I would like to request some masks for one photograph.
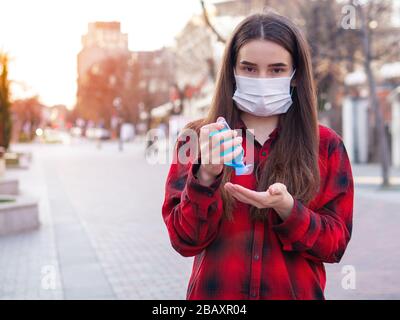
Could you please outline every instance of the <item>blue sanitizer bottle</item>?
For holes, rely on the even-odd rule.
[[[251,164],[247,165],[245,165],[243,160],[244,156],[244,151],[242,150],[241,154],[240,154],[230,162],[225,162],[224,164],[228,166],[234,167],[236,176],[237,175],[243,175],[248,174],[252,165]],[[224,128],[218,131],[215,131],[210,133],[210,137],[220,132],[226,131],[231,129],[225,119],[221,117],[216,121],[224,124]],[[221,151],[221,156],[226,156],[224,155],[231,153],[229,152],[233,152],[235,147],[232,147],[222,152]],[[219,143],[221,144],[226,141],[223,140]]]

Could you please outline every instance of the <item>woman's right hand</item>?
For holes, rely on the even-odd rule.
[[[210,138],[210,133],[224,128],[224,124],[217,122],[203,126],[200,130],[199,145],[200,145],[201,163],[197,176],[202,184],[209,185],[214,181],[216,176],[217,176],[222,172],[224,163],[232,161],[235,158],[240,155],[243,150],[241,145],[242,141],[242,137],[237,136],[238,133],[234,130],[228,130],[217,133]],[[220,154],[233,147],[235,147],[233,151],[223,155]],[[226,141],[221,144],[222,140]]]

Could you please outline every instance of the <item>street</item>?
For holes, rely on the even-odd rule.
[[[0,299],[184,299],[191,268],[192,258],[183,258],[172,249],[161,215],[165,179],[169,165],[149,164],[144,159],[144,143],[125,143],[123,152],[119,152],[117,142],[103,142],[99,149],[94,142],[72,141],[72,145],[16,144],[13,149],[33,152],[33,162],[28,170],[9,169],[6,176],[19,178],[21,192],[39,198],[41,224],[40,229],[19,234],[0,237]],[[400,222],[400,190],[380,191],[375,186],[356,185],[353,233],[348,249],[340,264],[327,265],[326,299],[400,299],[400,243],[398,229]],[[349,265],[355,270],[355,288],[344,289],[341,282]],[[353,167],[354,175],[368,175],[368,169]]]

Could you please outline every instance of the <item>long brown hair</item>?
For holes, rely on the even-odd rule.
[[[235,88],[234,70],[240,48],[251,40],[265,39],[273,42],[285,48],[291,55],[296,71],[295,77],[296,85],[292,95],[293,103],[287,113],[279,115],[279,124],[281,130],[265,163],[260,164],[256,170],[257,191],[265,191],[273,183],[280,182],[286,185],[288,190],[293,197],[300,200],[305,204],[312,200],[319,188],[320,180],[318,161],[319,135],[316,96],[316,92],[313,78],[309,46],[298,27],[287,18],[278,14],[269,12],[256,14],[247,17],[237,26],[226,45],[210,110],[206,118],[192,123],[188,127],[198,131],[202,125],[215,122],[219,116],[223,116],[232,128],[238,120],[240,113],[232,99]],[[221,186],[221,192],[224,204],[224,216],[228,219],[232,219],[232,210],[234,206],[234,200]],[[251,206],[251,216],[256,219],[264,219],[268,209],[259,209]],[[222,185],[229,181],[232,171],[231,167],[224,166],[223,180]]]

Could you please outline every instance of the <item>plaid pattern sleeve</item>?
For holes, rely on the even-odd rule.
[[[219,188],[222,178],[221,174],[209,187],[201,185],[196,177],[196,173],[200,165],[195,163],[183,164],[173,161],[168,174],[165,189],[165,199],[162,208],[162,215],[167,228],[172,246],[179,253],[184,256],[193,256],[199,253],[210,244],[216,236],[220,219],[222,215],[222,201]],[[182,146],[182,143],[178,143],[175,152],[175,160],[176,160],[176,150]]]
[[[344,253],[351,236],[352,226],[352,218],[354,191],[353,181],[350,162],[343,142],[340,137],[331,141],[328,147],[327,170],[327,174],[322,192],[324,200],[322,206],[318,209],[314,211],[310,210],[299,201],[295,199],[293,210],[287,220],[282,223],[274,225],[273,228],[277,234],[283,245],[283,249],[290,251],[292,250],[301,252],[305,256],[312,259],[330,263],[339,262]]]

